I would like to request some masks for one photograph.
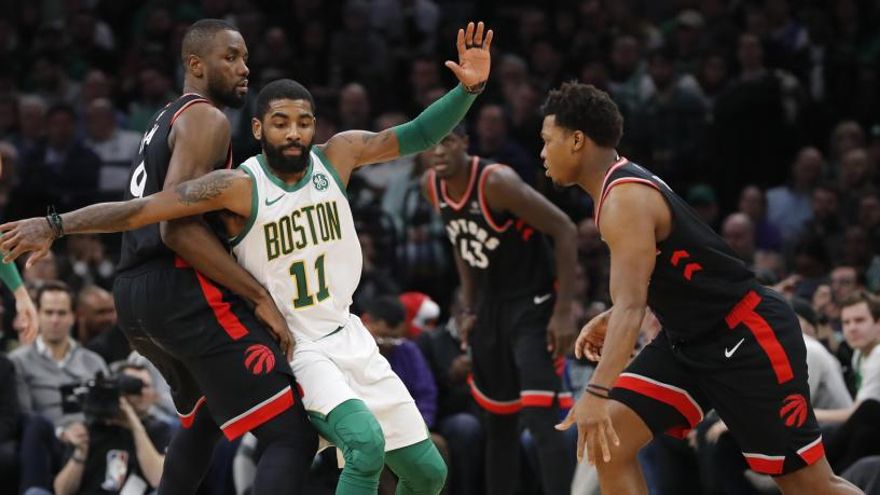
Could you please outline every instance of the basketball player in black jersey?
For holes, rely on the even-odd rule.
[[[592,86],[568,82],[550,93],[544,107],[542,158],[548,175],[558,184],[580,186],[594,198],[596,223],[611,252],[610,290],[614,307],[585,326],[576,343],[574,352],[600,360],[585,393],[558,428],[578,427],[578,459],[586,448],[588,459],[597,465],[602,492],[617,495],[648,493],[636,457],[637,453],[654,435],[667,434],[682,437],[713,407],[728,426],[752,470],[772,475],[785,494],[846,494],[862,492],[833,474],[824,456],[821,435],[810,405],[804,344],[794,312],[780,295],[761,286],[726,244],[658,176],[618,155],[615,150],[622,132],[622,117],[608,95]],[[628,365],[647,305],[663,325],[660,334]]]
[[[207,469],[221,432],[231,440],[251,430],[266,448],[257,468],[254,493],[294,493],[300,488],[317,446],[317,439],[294,392],[295,386],[289,365],[290,331],[268,292],[235,261],[202,217],[192,217],[144,227],[124,234],[121,259],[114,290],[119,323],[134,348],[153,362],[169,383],[183,426],[172,440],[167,451],[159,493],[194,494]],[[201,20],[192,25],[184,36],[181,55],[186,72],[183,95],[156,114],[148,126],[131,173],[126,199],[146,196],[231,165],[230,125],[221,108],[242,106],[247,92],[247,48],[239,31],[221,20]]]
[[[473,397],[487,413],[486,485],[488,494],[508,494],[517,492],[519,455],[519,416],[535,438],[540,459],[555,459],[540,463],[543,492],[549,495],[569,493],[573,467],[563,435],[553,428],[559,417],[559,407],[571,408],[571,394],[562,390],[553,359],[562,360],[571,347],[576,331],[571,313],[574,272],[570,269],[576,262],[576,227],[565,214],[525,183],[507,166],[467,154],[468,140],[464,126],[460,125],[424,156],[432,167],[422,178],[422,191],[442,216],[451,243],[460,279],[465,310],[476,316],[472,332],[467,325],[460,329],[462,340],[470,346],[473,359],[473,377],[469,380]],[[555,271],[549,245],[545,236],[554,239]],[[558,290],[554,290],[553,272],[558,278]]]

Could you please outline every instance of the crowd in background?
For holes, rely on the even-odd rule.
[[[880,453],[880,372],[880,315],[870,295],[880,293],[880,3],[875,0],[557,0],[548,2],[432,0],[209,0],[193,1],[45,0],[0,2],[0,220],[44,215],[50,203],[60,212],[121,196],[146,123],[181,90],[180,40],[187,25],[202,17],[225,18],[240,29],[248,45],[251,90],[245,108],[226,111],[232,123],[234,156],[238,163],[260,150],[249,126],[257,91],[267,82],[286,76],[305,84],[316,98],[318,126],[315,144],[347,128],[382,130],[412,118],[455,83],[442,61],[455,58],[455,32],[465,21],[483,19],[495,32],[491,81],[466,118],[472,153],[507,164],[578,222],[578,299],[575,312],[580,325],[608,306],[608,257],[592,216],[592,202],[581,190],[557,188],[544,177],[540,161],[541,104],[549,90],[573,78],[609,91],[626,119],[620,153],[656,173],[693,206],[762,280],[793,299],[809,342],[831,379],[812,391],[814,407],[833,412],[820,418],[833,467],[842,472]],[[73,236],[56,243],[53,255],[22,271],[40,311],[40,344],[17,345],[13,299],[4,292],[0,357],[0,492],[11,488],[4,480],[20,480],[21,491],[38,486],[61,493],[57,479],[81,452],[70,447],[83,439],[82,416],[60,410],[58,385],[88,379],[98,371],[138,375],[146,385],[125,424],[114,427],[134,446],[141,422],[158,457],[177,423],[165,384],[143,359],[132,355],[116,324],[111,289],[120,237]],[[468,356],[457,347],[454,264],[441,222],[418,188],[424,161],[416,155],[362,169],[352,176],[349,194],[364,255],[364,269],[352,311],[364,316],[386,356],[407,384],[450,466],[449,494],[481,493],[479,411],[467,393]],[[641,457],[653,493],[762,493],[768,481],[748,473],[723,423],[710,418],[688,440],[658,439]],[[244,493],[258,447],[249,440],[219,446],[203,493]],[[332,493],[335,458],[324,453],[315,460],[313,493]],[[593,365],[570,358],[564,370],[565,383],[579,395]],[[526,431],[522,451],[530,468],[523,474],[522,493],[538,493],[536,460]],[[91,476],[102,494],[120,491],[108,468],[86,466],[83,483]],[[848,325],[842,315],[864,293],[867,323]],[[588,469],[580,467],[573,483],[580,494],[594,486]],[[156,475],[140,456],[137,471],[147,493]],[[656,324],[646,319],[644,340],[656,332]],[[63,354],[56,368],[46,364],[56,350]]]

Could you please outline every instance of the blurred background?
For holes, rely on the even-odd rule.
[[[805,302],[814,315],[819,340],[833,356],[852,396],[859,385],[840,320],[840,301],[856,290],[880,291],[880,71],[880,0],[562,0],[532,1],[384,0],[176,0],[0,0],[0,221],[44,214],[49,203],[62,212],[99,201],[120,199],[147,121],[181,90],[180,40],[189,24],[203,17],[223,18],[239,28],[249,47],[250,91],[245,108],[228,111],[237,163],[260,150],[249,129],[256,93],[265,83],[287,76],[308,86],[317,101],[317,145],[339,130],[380,130],[408,121],[457,82],[442,62],[455,57],[455,32],[469,20],[484,20],[495,32],[490,82],[466,118],[472,153],[504,163],[570,215],[578,226],[578,316],[580,324],[609,304],[607,287],[608,257],[592,218],[592,202],[582,190],[556,188],[544,176],[540,161],[541,105],[549,89],[574,78],[609,92],[626,118],[620,153],[658,174],[718,231],[763,282]],[[456,278],[448,241],[438,217],[418,192],[423,160],[417,155],[361,169],[352,177],[349,193],[365,257],[364,272],[352,311],[362,315],[378,297],[395,297],[406,310],[400,331],[418,342],[434,374],[432,424],[457,413],[477,415],[461,377],[463,362],[436,350],[431,334],[454,324]],[[78,236],[56,243],[53,256],[22,272],[33,291],[51,281],[64,281],[71,290],[68,332],[78,344],[97,351],[105,365],[133,359],[116,325],[110,290],[118,253],[119,236]],[[653,493],[746,493],[761,490],[761,480],[749,480],[735,492],[718,488],[727,475],[707,450],[680,444],[656,447],[668,454],[644,461]],[[0,431],[0,492],[13,489],[33,458],[21,455],[24,418],[35,412],[14,403],[20,392],[9,401],[8,428]],[[204,493],[243,493],[249,487],[246,475],[233,476],[233,464],[245,466],[259,446],[222,445]],[[5,352],[16,348],[14,299],[4,290],[0,345]],[[315,494],[332,491],[333,461],[318,456]],[[592,364],[569,359],[566,382],[577,392]],[[157,383],[157,400],[147,408],[166,420],[175,413]],[[451,493],[482,493],[479,471],[463,481]],[[540,493],[535,469],[523,474],[522,493]],[[0,391],[16,380],[0,372]],[[522,448],[526,460],[532,452],[526,432]],[[575,482],[575,493],[588,493],[589,485]],[[479,429],[466,434],[478,445]]]

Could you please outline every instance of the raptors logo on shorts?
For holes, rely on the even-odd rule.
[[[253,375],[267,374],[273,370],[275,365],[275,358],[274,354],[267,346],[260,344],[256,344],[247,348],[245,352],[245,358],[244,365]]]
[[[803,425],[807,418],[807,402],[804,396],[800,394],[790,394],[783,401],[783,405],[779,413],[780,417],[785,421],[786,426],[799,428]]]

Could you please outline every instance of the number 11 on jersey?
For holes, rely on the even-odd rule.
[[[311,306],[315,303],[315,299],[320,302],[328,298],[330,294],[326,284],[324,265],[324,256],[322,253],[315,261],[314,266],[314,270],[317,274],[318,292],[314,295],[310,293],[309,288],[305,262],[301,260],[291,264],[289,272],[297,290],[297,296],[293,301],[294,309],[300,309]]]

